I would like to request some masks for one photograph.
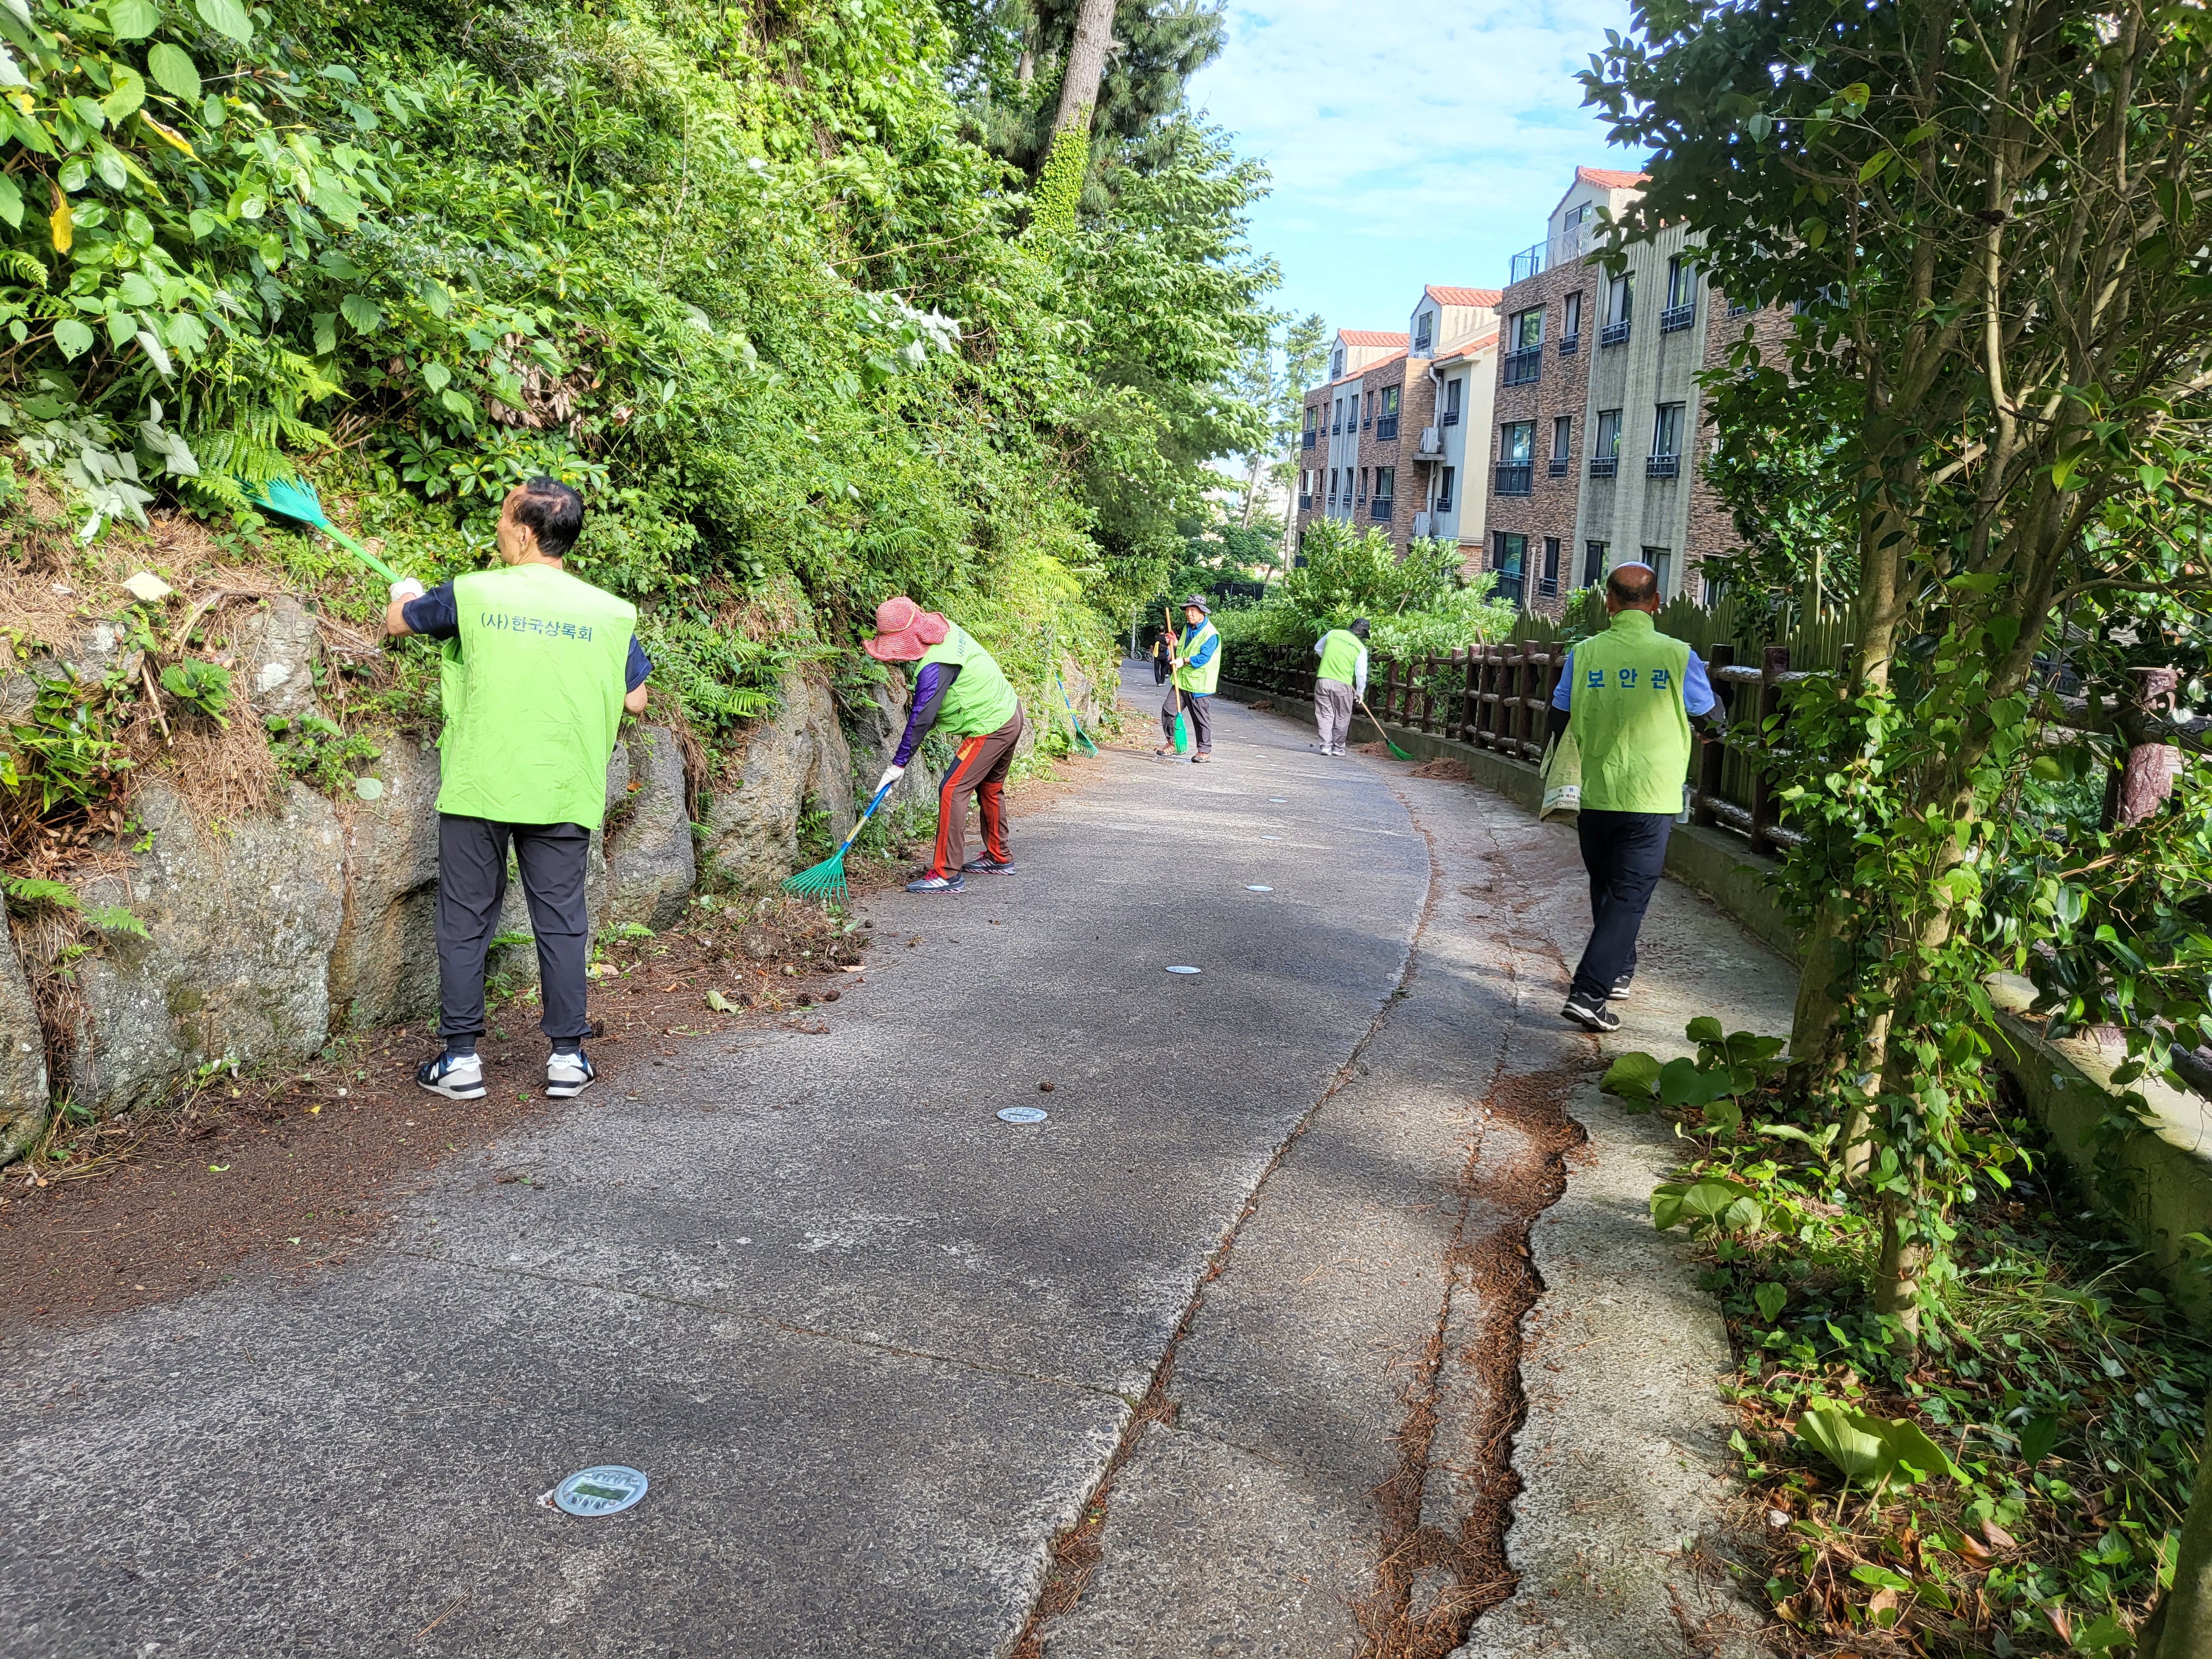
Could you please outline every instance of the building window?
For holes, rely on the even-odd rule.
[[[1377,467],[1375,471],[1371,514],[1376,520],[1388,520],[1391,515],[1395,493],[1395,467]]]
[[[1501,426],[1499,458],[1502,463],[1526,465],[1531,458],[1534,428],[1534,422],[1518,422]]]
[[[1570,455],[1571,441],[1571,416],[1559,416],[1553,417],[1548,469],[1549,477],[1565,477],[1570,470]]]
[[[1583,294],[1577,290],[1565,295],[1563,303],[1563,330],[1559,349],[1562,355],[1569,355],[1578,349],[1583,305]]]
[[[1492,568],[1496,575],[1494,597],[1517,605],[1523,599],[1523,567],[1526,555],[1527,539],[1526,535],[1516,532],[1494,532]]]
[[[1371,391],[1364,395],[1364,415],[1359,422],[1363,430],[1370,428],[1372,424],[1376,396]],[[1358,410],[1361,406],[1356,400],[1355,410]]]
[[[1316,447],[1316,436],[1318,413],[1318,406],[1310,404],[1305,406],[1304,417],[1304,428],[1301,446],[1304,449],[1311,449]]]
[[[1334,379],[1341,379],[1345,372],[1346,358],[1346,351],[1340,345],[1333,354],[1330,377]]]
[[[1589,455],[1589,473],[1593,477],[1613,476],[1616,472],[1620,435],[1621,411],[1618,410],[1599,411],[1594,441]]]
[[[1394,440],[1398,436],[1401,404],[1401,387],[1390,386],[1383,389],[1381,394],[1381,411],[1376,420],[1375,429],[1378,442]]]
[[[1647,476],[1654,477],[1674,477],[1679,475],[1680,441],[1684,408],[1682,403],[1659,404],[1656,409],[1653,447],[1647,464]]]
[[[1452,510],[1454,489],[1455,479],[1455,468],[1445,466],[1440,469],[1440,479],[1436,508],[1440,513]]]
[[[1520,313],[1513,320],[1511,334],[1516,350],[1540,347],[1543,340],[1544,325],[1544,312],[1540,307]]]
[[[1445,383],[1444,406],[1439,425],[1449,426],[1460,423],[1463,379],[1455,378]]]
[[[1369,468],[1362,467],[1358,469],[1358,500],[1364,502],[1368,497]]]
[[[1632,273],[1625,272],[1610,279],[1607,289],[1605,322],[1601,332],[1601,346],[1610,346],[1623,343],[1629,338],[1632,307]]]
[[[1332,434],[1340,434],[1343,428],[1344,399],[1340,398],[1334,401],[1332,424],[1330,428]]]
[[[1697,277],[1695,264],[1686,256],[1678,255],[1669,259],[1667,306],[1662,315],[1660,326],[1662,333],[1688,329],[1694,319]]]
[[[1425,310],[1416,317],[1413,348],[1416,355],[1426,353],[1431,346],[1434,313]]]
[[[1332,507],[1335,505],[1339,492],[1338,487],[1339,470],[1334,467],[1329,470],[1328,475],[1328,501]]]
[[[1548,597],[1558,594],[1562,547],[1561,539],[1556,537],[1548,537],[1544,539],[1542,564],[1539,589],[1540,594]]]
[[[1656,574],[1658,595],[1662,601],[1670,597],[1671,580],[1671,550],[1666,548],[1646,545],[1641,549],[1643,562],[1652,568]]]
[[[1586,540],[1582,583],[1583,586],[1595,586],[1605,578],[1608,544],[1602,541]]]

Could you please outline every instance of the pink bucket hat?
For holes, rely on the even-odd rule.
[[[876,636],[864,642],[864,649],[878,661],[906,662],[920,659],[927,647],[944,641],[949,631],[949,621],[941,614],[921,611],[913,600],[902,595],[883,601],[875,614]]]

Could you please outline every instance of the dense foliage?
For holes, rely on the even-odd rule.
[[[892,591],[961,614],[1030,684],[1044,684],[1043,641],[1098,654],[1122,592],[1151,592],[1181,550],[1175,522],[1202,498],[1209,457],[1245,445],[1258,417],[1221,386],[1243,349],[1267,335],[1272,267],[1243,248],[1241,213],[1265,179],[1173,106],[1150,105],[1144,154],[1121,156],[1111,205],[1054,237],[1024,237],[1024,179],[981,143],[949,83],[961,46],[925,0],[848,0],[793,12],[660,0],[578,7],[396,0],[349,9],[213,0],[12,0],[0,10],[7,142],[0,187],[0,310],[15,346],[0,362],[0,416],[30,462],[58,469],[83,503],[88,538],[167,498],[263,534],[251,486],[305,462],[395,556],[431,578],[480,559],[495,502],[515,479],[544,471],[578,483],[595,508],[575,563],[584,575],[647,604],[648,642],[707,735],[750,712],[791,654],[842,647]]]
[[[1364,616],[1371,623],[1370,650],[1385,657],[1405,660],[1503,638],[1516,619],[1513,607],[1489,598],[1495,577],[1486,572],[1468,577],[1455,539],[1414,538],[1401,558],[1387,532],[1376,527],[1362,532],[1333,520],[1322,520],[1306,529],[1302,562],[1259,605],[1223,612],[1216,620],[1227,646],[1311,646],[1322,634]]]

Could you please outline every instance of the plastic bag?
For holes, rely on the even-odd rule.
[[[1545,784],[1539,816],[1540,821],[1572,823],[1579,817],[1582,770],[1578,741],[1571,724],[1566,731],[1547,748],[1539,768]]]

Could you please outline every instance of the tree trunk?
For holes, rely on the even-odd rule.
[[[1917,1353],[1918,1340],[1918,1279],[1923,1252],[1920,1243],[1905,1242],[1902,1231],[1907,1218],[1903,1204],[1894,1194],[1885,1194],[1881,1207],[1881,1249],[1874,1291],[1875,1311],[1898,1318],[1900,1328],[1895,1348],[1907,1356]]]
[[[1073,129],[1086,136],[1090,131],[1111,40],[1116,0],[1082,0],[1060,91],[1054,127],[1055,135]]]
[[[2207,1400],[2207,1437],[2193,1488],[2191,1505],[2179,1540],[2171,1589],[2140,1637],[2136,1650],[2142,1659],[2202,1659],[2212,1651],[2212,1398]]]

